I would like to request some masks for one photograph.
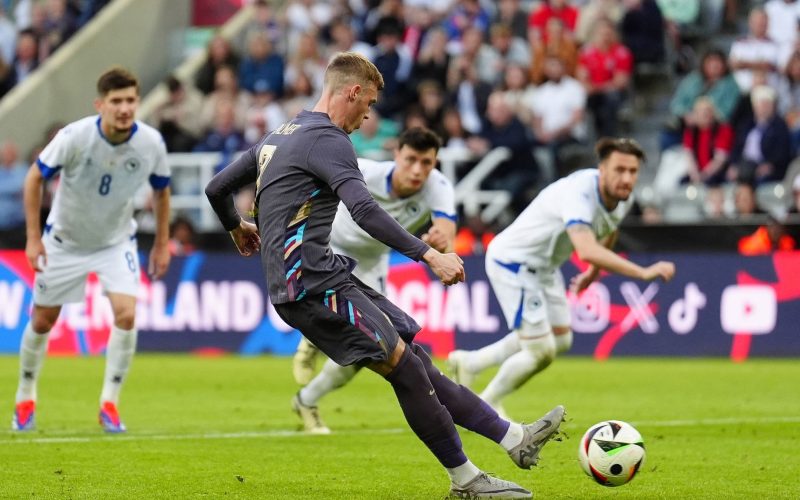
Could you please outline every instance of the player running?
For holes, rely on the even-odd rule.
[[[596,143],[599,168],[580,170],[546,187],[505,230],[498,234],[488,247],[485,262],[487,274],[511,332],[501,340],[476,351],[453,350],[448,357],[448,365],[458,383],[469,386],[476,375],[487,367],[502,363],[498,372],[481,394],[482,398],[504,416],[501,400],[551,363],[557,354],[568,350],[572,343],[569,310],[563,278],[559,268],[575,250],[580,259],[590,264],[588,269],[572,279],[570,286],[574,293],[580,293],[596,279],[601,269],[646,281],[658,279],[669,281],[675,273],[674,263],[661,261],[644,268],[611,251],[617,237],[617,227],[632,205],[630,199],[645,154],[634,140],[603,138]]]
[[[329,244],[331,229],[340,201],[344,203],[355,222],[376,239],[415,260],[424,260],[445,286],[465,280],[462,262],[454,253],[442,254],[407,232],[372,198],[359,168],[348,134],[360,126],[383,86],[383,78],[373,64],[360,55],[348,52],[335,55],[326,70],[322,94],[312,111],[304,111],[265,138],[214,177],[205,190],[212,205],[243,256],[260,250],[271,300],[281,319],[298,330],[337,364],[365,366],[383,376],[392,387],[410,427],[446,469],[451,481],[451,495],[463,498],[531,498],[531,493],[521,486],[489,476],[476,467],[464,454],[455,424],[489,438],[505,448],[516,465],[526,470],[536,463],[541,447],[556,433],[565,412],[560,405],[533,424],[525,426],[503,420],[480,398],[443,375],[413,338],[420,328],[413,319],[384,297],[349,273],[356,263],[345,256],[333,254]],[[232,192],[255,181],[259,227],[242,221],[235,209]]]
[[[371,195],[407,231],[415,233],[430,223],[430,229],[422,236],[423,240],[440,252],[452,252],[456,231],[455,195],[451,182],[439,171],[435,169],[440,140],[433,131],[422,128],[412,128],[401,134],[393,161],[378,162],[359,159],[359,166]],[[341,366],[328,359],[321,371],[313,380],[314,360],[318,350],[303,337],[293,361],[293,370],[296,382],[304,386],[293,399],[292,408],[302,419],[306,431],[316,434],[327,434],[331,432],[320,419],[317,402],[328,393],[347,384],[355,375],[359,368],[353,365]],[[340,203],[332,226],[331,247],[334,253],[347,256],[358,262],[351,274],[382,295],[386,295],[386,281],[389,269],[389,248],[374,239],[355,223],[344,205]]]
[[[135,312],[140,276],[133,208],[134,195],[148,180],[153,189],[157,225],[154,244],[149,257],[149,272],[155,280],[166,272],[170,259],[168,248],[169,188],[170,173],[163,139],[155,129],[134,119],[140,99],[137,78],[125,69],[114,67],[103,73],[97,83],[98,96],[94,103],[99,115],[87,117],[64,126],[44,149],[27,174],[24,191],[27,234],[26,255],[35,273],[32,316],[23,333],[20,349],[20,373],[12,428],[20,432],[34,428],[37,380],[46,353],[49,333],[57,319],[63,304],[83,301],[87,274],[95,272],[111,304],[114,320],[106,350],[106,365],[100,401],[99,421],[105,431],[115,433],[126,431],[117,409],[120,390],[128,372],[136,347]],[[43,182],[60,171],[61,175],[52,208],[42,235],[40,217]]]

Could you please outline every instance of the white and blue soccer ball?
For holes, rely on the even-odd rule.
[[[623,485],[631,481],[640,469],[645,460],[645,450],[641,434],[631,425],[625,422],[616,420],[609,420],[595,424],[588,429],[581,439],[578,453],[581,466],[586,474],[599,484],[610,487]]]

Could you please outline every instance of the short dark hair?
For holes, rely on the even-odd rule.
[[[634,155],[642,162],[646,161],[646,154],[640,145],[634,139],[626,138],[620,138],[604,137],[597,141],[595,148],[595,152],[600,163],[605,160],[614,152],[618,152],[624,154]]]
[[[139,84],[137,78],[128,70],[119,66],[115,66],[105,71],[99,78],[97,82],[97,92],[101,97],[107,95],[110,91],[123,89],[131,87],[135,87],[137,95],[139,91]]]
[[[415,150],[421,152],[433,149],[438,152],[441,145],[441,141],[437,134],[428,128],[420,127],[413,127],[404,131],[399,137],[398,144],[399,149],[406,145]]]

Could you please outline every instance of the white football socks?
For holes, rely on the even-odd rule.
[[[508,431],[499,444],[507,451],[509,451],[520,444],[522,442],[524,435],[524,431],[522,425],[517,423],[511,422]]]
[[[343,367],[333,361],[328,359],[323,366],[322,370],[304,387],[299,391],[300,399],[304,405],[311,406],[317,406],[318,401],[327,394],[349,382],[354,377],[358,370],[357,367],[352,365]]]
[[[512,331],[501,339],[480,349],[473,351],[466,351],[465,362],[465,367],[468,372],[476,374],[490,367],[498,365],[520,350],[518,334]]]
[[[137,332],[135,328],[130,330],[124,330],[114,326],[111,331],[106,350],[106,364],[103,387],[100,400],[101,404],[105,401],[110,401],[117,405],[122,384],[124,381],[129,370],[132,359],[136,350]]]
[[[497,373],[480,396],[484,400],[493,407],[499,406],[501,399],[522,385],[535,374],[548,366],[552,361],[555,354],[555,341],[551,333],[534,339],[526,339],[520,342],[522,349],[507,359],[501,366]]]
[[[20,348],[20,366],[18,388],[16,395],[16,403],[29,400],[36,400],[37,396],[37,384],[38,378],[47,350],[49,336],[49,332],[41,334],[35,332],[29,322],[25,328],[22,336]]]
[[[465,463],[454,468],[445,468],[448,474],[452,483],[458,486],[464,486],[476,477],[481,472],[471,461],[467,460]]]

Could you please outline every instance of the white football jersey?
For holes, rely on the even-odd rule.
[[[65,248],[82,251],[91,251],[111,246],[135,235],[136,225],[133,219],[133,201],[136,193],[148,180],[155,190],[168,186],[170,174],[164,141],[157,130],[141,122],[135,122],[132,134],[128,141],[115,145],[109,142],[100,130],[100,116],[91,116],[71,123],[61,129],[38,157],[37,162],[44,177],[48,179],[60,171],[60,180],[45,229]]]
[[[632,196],[626,201],[621,201],[613,211],[607,211],[600,198],[598,169],[580,170],[547,186],[522,212],[515,221],[493,239],[487,250],[487,257],[509,264],[522,264],[531,269],[541,268],[552,269],[560,267],[570,256],[574,249],[566,230],[572,224],[585,224],[590,226],[598,239],[604,238],[615,230],[632,205]]]
[[[375,199],[399,224],[413,234],[433,218],[444,217],[456,221],[456,216],[453,185],[438,169],[432,170],[427,180],[418,192],[406,198],[399,198],[391,194],[391,177],[395,165],[394,161],[376,161],[358,158],[359,167],[364,177],[368,189]],[[344,204],[340,203],[332,226],[331,243],[334,252],[348,256],[357,260],[360,268],[371,268],[380,263],[383,258],[388,255],[390,249],[372,237],[355,223]]]

